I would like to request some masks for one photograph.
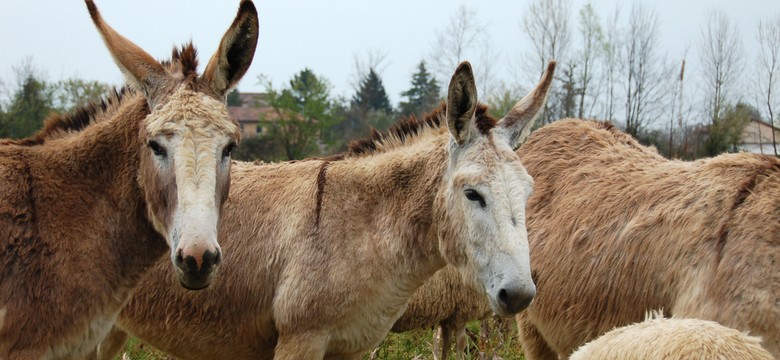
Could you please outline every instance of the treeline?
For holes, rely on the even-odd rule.
[[[746,56],[740,31],[725,12],[717,8],[701,9],[705,20],[699,27],[700,33],[678,34],[694,41],[695,62],[688,61],[688,52],[670,55],[660,42],[660,20],[653,6],[636,2],[626,9],[619,4],[608,14],[598,14],[589,2],[573,14],[572,0],[532,0],[521,21],[523,31],[537,51],[524,59],[526,69],[540,69],[547,58],[556,58],[562,63],[542,124],[565,117],[594,118],[612,121],[643,142],[655,145],[661,153],[669,157],[690,158],[715,155],[727,151],[736,151],[744,127],[753,118],[777,125],[775,112],[780,102],[777,92],[777,78],[780,67],[780,12],[757,21],[754,40],[749,44],[759,50],[754,59]]]
[[[269,82],[265,82],[268,106],[273,110],[265,114],[266,119],[260,119],[269,130],[254,138],[244,139],[235,154],[242,159],[287,160],[324,155],[345,150],[350,141],[371,135],[369,130],[383,131],[403,116],[415,116],[419,118],[439,105],[441,89],[438,82],[427,69],[425,62],[421,61],[412,77],[410,88],[402,93],[404,100],[396,106],[392,105],[380,76],[372,66],[360,76],[354,94],[349,98],[332,96],[330,81],[307,68],[294,75],[283,88],[276,88]]]
[[[481,98],[488,101],[496,114],[504,114],[526,91],[518,84],[534,84],[542,73],[548,60],[559,60],[559,70],[544,112],[537,123],[541,126],[555,120],[568,117],[589,118],[611,121],[644,143],[655,146],[664,156],[690,159],[737,150],[746,125],[752,120],[760,120],[778,127],[776,110],[780,104],[777,79],[780,69],[780,12],[758,20],[750,45],[758,50],[754,58],[747,58],[739,30],[726,13],[717,8],[701,9],[705,16],[697,34],[685,34],[696,43],[691,52],[669,55],[660,42],[660,20],[655,9],[646,4],[634,3],[627,8],[616,7],[607,14],[599,14],[589,2],[577,10],[570,0],[532,0],[519,22],[523,35],[522,42],[530,42],[533,51],[522,56],[520,61],[510,61],[514,76],[505,76],[485,25],[476,10],[462,4],[435,36],[430,52],[420,64],[401,103],[394,107],[388,102],[381,83],[381,55],[372,54],[367,71],[360,71],[354,95],[349,99],[330,99],[325,116],[294,118],[286,116],[269,140],[282,142],[285,149],[304,143],[289,128],[297,121],[302,120],[319,129],[309,131],[309,135],[320,134],[318,141],[306,143],[307,150],[299,152],[285,150],[287,157],[309,154],[321,154],[342,148],[349,139],[366,135],[369,127],[382,129],[402,115],[430,111],[437,105],[443,95],[442,83],[460,61],[470,60],[474,66]],[[303,107],[303,97],[297,96],[297,103],[277,104],[290,114]],[[278,90],[280,94],[296,91],[292,80],[288,87]],[[777,139],[773,139],[773,152],[777,154]],[[324,78],[317,77],[323,84],[328,84]],[[277,91],[269,87],[269,94]]]

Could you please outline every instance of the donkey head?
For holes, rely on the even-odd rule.
[[[230,178],[230,154],[240,139],[239,126],[229,115],[225,104],[226,94],[246,72],[253,58],[258,36],[258,23],[256,10],[251,1],[246,0],[241,2],[236,18],[222,39],[218,49],[207,65],[203,75],[198,77],[196,52],[191,44],[174,51],[170,64],[161,64],[137,46],[116,32],[104,22],[92,0],[85,0],[91,17],[115,61],[131,86],[143,94],[151,111],[141,125],[139,145],[141,149],[138,181],[145,194],[149,218],[158,232],[164,235],[171,249],[171,258],[182,286],[189,289],[200,289],[209,285],[211,278],[221,259],[221,250],[217,240],[217,226],[220,209],[228,194]]]
[[[438,195],[440,227],[439,248],[445,260],[458,267],[465,278],[486,291],[491,307],[495,313],[506,316],[514,314],[527,307],[535,295],[536,289],[531,277],[527,233],[525,226],[525,207],[533,187],[533,181],[514,152],[528,135],[534,119],[544,103],[552,80],[555,62],[550,62],[541,82],[502,119],[497,122],[486,114],[486,107],[477,104],[476,86],[470,64],[465,62],[460,64],[450,82],[447,103],[447,124],[451,134],[447,167],[444,177],[444,184]]]

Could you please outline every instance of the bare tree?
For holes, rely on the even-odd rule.
[[[534,53],[530,55],[529,60],[534,80],[543,73],[549,60],[555,59],[562,64],[568,62],[565,56],[570,44],[570,34],[569,25],[572,0],[535,0],[530,3],[527,11],[521,22],[522,28],[529,38],[534,48]],[[552,97],[547,103],[538,123],[542,125],[551,122],[560,112],[560,106],[554,105],[557,101]],[[553,84],[552,94],[563,94],[559,85]]]
[[[366,51],[361,55],[353,52],[353,72],[350,76],[350,84],[355,92],[359,91],[362,82],[372,68],[377,74],[381,75],[386,67],[385,62],[389,54],[383,50],[375,49]]]
[[[732,25],[727,15],[721,10],[707,11],[707,21],[705,26],[702,30],[702,36],[699,48],[702,73],[706,87],[705,92],[706,113],[710,120],[710,125],[716,125],[721,117],[721,112],[726,106],[730,98],[732,89],[736,88],[741,71],[741,60],[743,56],[743,49],[738,29]]]
[[[547,63],[551,59],[555,59],[560,62],[565,61],[564,55],[570,44],[570,36],[569,23],[572,0],[535,0],[530,3],[525,16],[522,20],[522,27],[530,39],[535,51],[532,55],[539,74],[543,73]]]
[[[498,58],[498,54],[493,47],[487,36],[481,41],[480,48],[480,52],[475,75],[480,96],[483,98],[489,98],[495,96],[499,96],[500,92],[498,89],[499,80],[495,76],[496,73],[495,68],[499,61]]]
[[[585,100],[589,93],[594,75],[594,69],[593,68],[596,63],[596,58],[601,56],[602,44],[604,40],[603,31],[598,16],[595,12],[591,3],[589,2],[580,9],[579,16],[580,33],[582,37],[582,47],[577,58],[580,64],[578,77],[580,85],[579,94],[578,117],[583,118],[586,106]],[[593,108],[595,101],[591,101],[590,108]]]
[[[760,90],[759,95],[766,108],[766,118],[771,125],[775,128],[774,110],[779,98],[775,91],[777,80],[780,70],[780,14],[776,14],[774,18],[766,21],[760,21],[758,28],[758,41],[760,46],[760,50],[758,59],[759,71],[759,75],[757,78],[757,84]],[[774,129],[772,129],[772,140],[774,155],[778,157],[777,145],[777,141]],[[759,139],[761,139],[760,127],[759,125]],[[763,153],[763,144],[760,145]]]
[[[675,156],[674,136],[676,128],[675,125],[675,121],[677,121],[679,130],[684,132],[683,121],[683,103],[684,95],[683,97],[685,66],[685,58],[684,56],[681,62],[679,74],[672,92],[670,124],[669,129],[669,144],[668,157],[672,158]]]
[[[623,62],[625,67],[625,109],[626,132],[636,137],[646,128],[650,121],[659,117],[663,109],[663,102],[666,98],[666,94],[669,77],[671,77],[671,68],[665,58],[658,55],[658,19],[655,10],[645,8],[642,4],[635,3],[632,7],[628,25],[625,31],[626,38],[623,44],[624,56]]]
[[[436,33],[436,37],[430,57],[431,69],[438,79],[449,79],[452,73],[459,63],[468,59],[474,67],[474,71],[482,95],[487,97],[486,90],[492,88],[494,65],[496,61],[496,56],[491,46],[490,39],[485,29],[485,25],[479,21],[477,11],[461,4],[456,12],[450,18],[446,28]]]
[[[616,99],[615,93],[616,81],[618,73],[618,63],[622,47],[622,41],[618,20],[620,17],[621,9],[618,2],[611,18],[607,22],[607,28],[603,45],[603,67],[604,71],[603,78],[607,88],[605,92],[606,98],[604,102],[604,118],[611,121],[614,120],[615,99]]]

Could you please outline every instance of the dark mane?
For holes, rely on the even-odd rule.
[[[414,114],[401,118],[398,123],[391,126],[386,132],[381,133],[372,128],[370,137],[350,142],[347,154],[361,155],[375,152],[379,147],[380,144],[385,143],[391,139],[398,139],[402,143],[418,134],[423,127],[438,128],[442,126],[442,119],[446,118],[446,112],[447,108],[446,103],[442,102],[440,106],[435,110],[424,115],[423,119],[419,120]],[[479,103],[475,112],[476,125],[478,130],[483,134],[487,134],[494,127],[498,121],[488,114],[488,106],[484,104]]]
[[[60,137],[68,133],[79,132],[95,122],[98,117],[108,111],[108,109],[121,103],[130,88],[124,87],[118,90],[116,88],[101,100],[83,105],[68,113],[51,113],[44,121],[43,127],[35,134],[27,138],[0,141],[0,144],[10,144],[26,146],[38,145],[43,144],[46,140]]]

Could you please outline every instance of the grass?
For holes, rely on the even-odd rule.
[[[485,320],[491,336],[484,338],[480,336],[481,322],[477,321],[468,324],[466,334],[467,334],[466,359],[481,360],[497,360],[501,359],[512,360],[520,360],[524,358],[513,319],[500,320],[495,318]],[[433,359],[432,352],[432,342],[434,330],[417,330],[399,334],[391,333],[374,352],[373,359],[382,360],[426,360]],[[118,360],[168,360],[172,358],[135,339],[131,339],[123,350],[123,355],[116,358]],[[369,353],[362,358],[367,360],[372,358]],[[449,358],[454,359],[454,350]]]

